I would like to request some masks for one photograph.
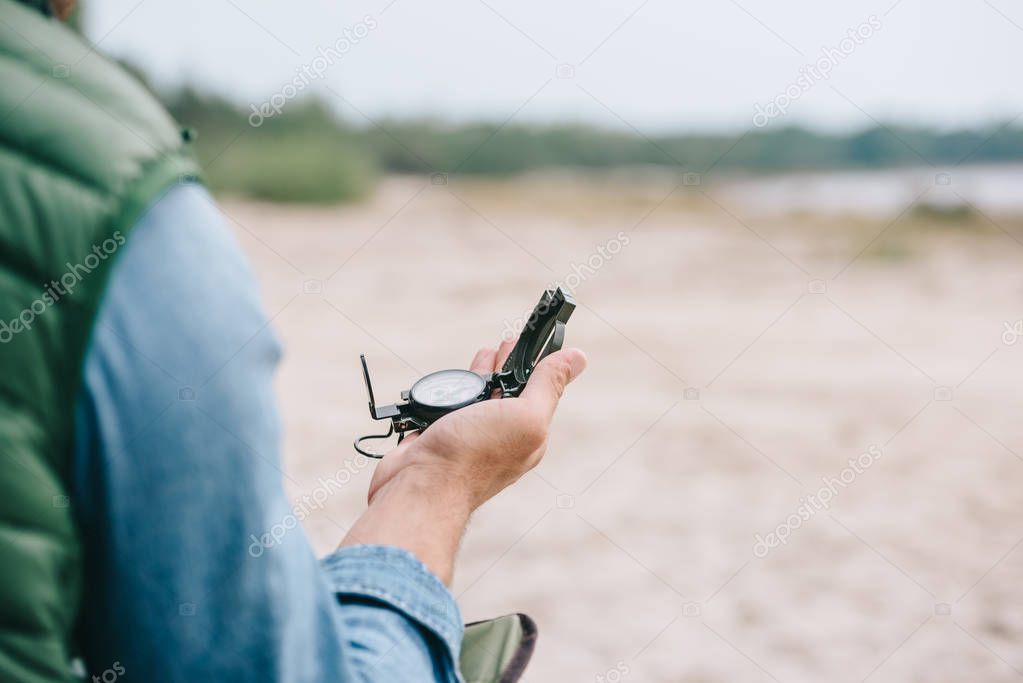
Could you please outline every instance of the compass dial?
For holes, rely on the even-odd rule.
[[[469,370],[444,370],[429,374],[422,378],[413,385],[410,391],[410,397],[413,402],[426,407],[439,408],[459,407],[470,402],[482,393],[486,385],[485,380],[479,375]]]

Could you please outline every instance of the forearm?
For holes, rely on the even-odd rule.
[[[375,492],[367,510],[355,523],[341,542],[340,547],[374,544],[394,546],[411,552],[433,573],[446,584],[450,585],[456,553],[471,512],[471,507],[465,489],[440,472],[428,467],[411,466],[402,469]]]

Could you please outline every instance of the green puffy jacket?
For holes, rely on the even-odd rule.
[[[111,263],[143,209],[168,187],[198,172],[178,129],[160,105],[130,75],[98,55],[68,29],[39,10],[47,3],[0,0],[0,309],[0,438],[5,462],[0,475],[0,680],[30,683],[71,680],[75,622],[81,594],[81,549],[67,494],[73,442],[73,404],[79,388],[82,361]]]

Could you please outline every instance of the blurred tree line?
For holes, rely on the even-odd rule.
[[[366,195],[382,173],[434,173],[499,176],[551,168],[605,169],[627,167],[662,167],[675,173],[770,172],[827,169],[863,169],[932,164],[993,163],[1023,160],[1023,128],[1003,124],[981,129],[944,132],[904,126],[877,126],[850,134],[828,134],[774,124],[742,134],[686,134],[650,136],[577,124],[546,125],[481,123],[453,125],[435,121],[383,120],[359,128],[342,119],[322,100],[309,96],[285,103],[280,114],[261,119],[256,127],[249,122],[254,110],[213,94],[183,88],[157,94],[180,124],[197,132],[196,149],[212,190],[277,201],[327,202],[351,200]],[[145,80],[138,70],[126,65],[138,76]]]

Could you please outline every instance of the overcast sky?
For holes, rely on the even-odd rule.
[[[1023,114],[1023,4],[1009,0],[803,0],[618,0],[353,0],[340,2],[263,0],[86,0],[85,31],[108,52],[137,61],[163,85],[187,81],[246,103],[261,103],[304,69],[314,68],[318,47],[332,46],[347,35],[364,34],[334,63],[307,89],[334,101],[351,120],[430,115],[452,120],[582,121],[649,132],[672,130],[732,130],[750,128],[756,106],[799,88],[785,115],[771,119],[769,126],[798,123],[829,129],[860,128],[878,120],[946,126],[975,125]],[[840,51],[850,29],[867,34],[846,53],[832,51],[830,78],[811,77],[798,86],[801,68],[819,61],[826,46]]]

